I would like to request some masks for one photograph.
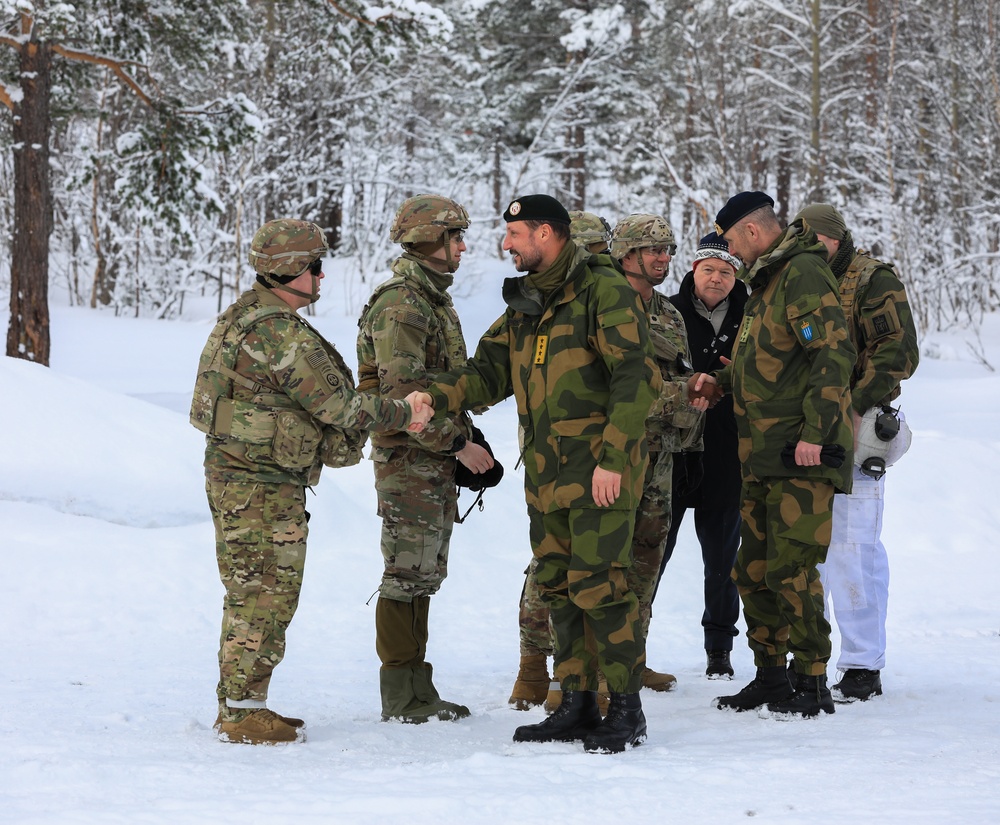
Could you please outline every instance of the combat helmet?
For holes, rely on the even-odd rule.
[[[452,263],[449,242],[449,232],[466,230],[471,223],[466,209],[455,201],[444,196],[429,194],[420,194],[407,199],[399,207],[390,226],[389,234],[391,242],[401,244],[410,254],[427,261],[427,256],[413,246],[419,244],[429,244],[444,246],[450,272],[458,268]]]
[[[580,246],[587,248],[592,252],[602,252],[607,251],[611,236],[611,226],[604,218],[594,213],[576,210],[569,212],[571,220],[570,230],[571,240]]]
[[[676,244],[674,235],[667,221],[658,215],[637,213],[620,220],[612,232],[610,249],[612,257],[620,261],[631,251],[651,247],[665,246],[671,257],[676,254]],[[643,255],[638,255],[638,264],[642,275],[646,280],[655,285],[660,283],[663,279],[651,277],[646,270]]]
[[[288,291],[314,301],[318,299],[317,272],[313,273],[312,293],[303,293],[286,285],[305,272],[315,262],[321,260],[330,251],[324,232],[315,224],[297,219],[280,219],[270,221],[261,226],[253,237],[248,254],[248,261],[263,282],[270,287],[280,287]]]

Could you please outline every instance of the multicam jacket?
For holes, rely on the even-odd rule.
[[[525,491],[528,506],[545,513],[571,508],[593,508],[592,477],[597,466],[622,474],[621,494],[611,509],[633,510],[640,500],[646,465],[645,420],[662,387],[640,298],[608,257],[575,247],[565,281],[541,304],[524,289],[524,277],[506,280],[503,293],[509,308],[482,337],[474,357],[464,366],[439,376],[428,389],[438,410],[482,409],[514,394],[524,441]]]
[[[751,293],[746,304],[744,320],[733,350],[732,363],[717,374],[725,392],[732,392],[740,438],[739,449],[744,480],[789,477],[829,481],[842,491],[851,492],[853,436],[849,414],[850,392],[848,387],[857,349],[851,344],[834,277],[826,261],[826,249],[800,221],[795,221],[755,263],[747,275]],[[819,445],[841,445],[846,455],[840,468],[821,465],[786,467],[780,457],[783,448],[800,440]]]
[[[646,423],[647,445],[650,452],[658,451],[679,452],[683,450],[698,451],[702,450],[701,435],[704,415],[688,405],[687,378],[693,373],[687,336],[683,317],[664,295],[654,290],[651,299],[646,306],[652,344],[663,381],[660,397]]]
[[[360,317],[357,350],[359,369],[359,389],[375,391],[383,398],[403,398],[412,391],[426,387],[432,374],[445,372],[466,362],[467,352],[458,316],[447,290],[436,287],[425,268],[416,260],[403,255],[392,265],[393,277],[377,287]],[[371,442],[376,449],[398,446],[417,446],[436,453],[450,453],[457,436],[471,437],[466,415],[434,419],[421,433],[387,432],[374,435]]]
[[[207,409],[213,421],[202,421],[201,430],[207,428],[205,463],[206,473],[239,481],[251,480],[278,483],[314,484],[323,463],[322,443],[330,431],[363,430],[374,427],[398,429],[407,427],[410,417],[408,406],[403,402],[384,400],[354,391],[353,376],[336,349],[299,315],[266,288],[256,284],[221,315],[203,351],[192,410]],[[250,327],[237,345],[232,370],[240,380],[230,381],[229,394],[218,399],[201,398],[205,385],[201,377],[218,373],[211,368],[230,328],[251,313],[258,312],[262,307],[274,309]],[[299,438],[313,438],[314,444],[296,447],[308,463],[301,466],[284,466],[275,459],[275,423],[285,413],[289,413]]]
[[[898,397],[901,382],[912,375],[919,361],[919,349],[916,331],[904,287],[893,267],[859,250],[840,281],[841,304],[847,317],[851,339],[859,352],[851,378],[852,407],[859,416],[877,404],[886,404]]]

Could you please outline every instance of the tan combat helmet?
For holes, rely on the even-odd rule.
[[[453,200],[440,195],[422,194],[407,199],[399,207],[390,226],[389,234],[391,242],[401,244],[411,255],[424,260],[428,257],[412,247],[416,244],[429,244],[440,245],[445,249],[449,271],[454,272],[457,268],[451,257],[449,238],[452,231],[464,232],[470,226],[470,218],[465,208]]]
[[[638,213],[630,215],[618,222],[612,233],[611,242],[611,255],[619,261],[632,251],[652,247],[665,247],[672,258],[676,253],[676,244],[674,234],[665,219],[657,215]],[[659,284],[661,279],[654,279],[647,273],[642,255],[638,255],[639,267],[643,277],[652,284]]]
[[[571,219],[570,232],[572,241],[594,253],[607,253],[611,235],[611,228],[609,223],[602,217],[594,213],[576,210],[569,213]]]
[[[267,222],[254,234],[248,254],[248,261],[260,278],[271,288],[279,287],[314,302],[319,298],[318,285],[319,267],[313,274],[311,294],[292,289],[286,285],[302,274],[316,262],[321,261],[330,250],[324,233],[316,224],[294,219],[279,219]]]

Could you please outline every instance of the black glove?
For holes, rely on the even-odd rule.
[[[825,445],[821,448],[820,459],[821,463],[835,469],[839,468],[843,465],[846,453],[843,446],[834,444],[835,445]],[[795,450],[798,442],[787,442],[781,453],[781,460],[785,467],[789,469],[797,469],[799,465],[795,463]]]
[[[700,485],[704,476],[703,453],[699,451],[697,452],[674,453],[673,482],[673,494],[682,497],[686,497],[695,491]]]
[[[493,467],[482,473],[475,473],[468,469],[461,461],[457,461],[455,482],[458,486],[467,488],[475,492],[496,486],[503,477],[504,469],[501,463],[496,459],[492,450],[481,431],[473,425],[471,441],[485,448],[494,460]]]

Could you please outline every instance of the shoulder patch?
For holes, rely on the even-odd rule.
[[[307,364],[322,378],[331,389],[335,390],[340,387],[341,381],[333,364],[326,353],[322,350],[317,349],[308,355],[306,359]]]
[[[404,323],[422,330],[427,331],[430,325],[430,318],[414,311],[406,311],[399,316],[399,322]]]

